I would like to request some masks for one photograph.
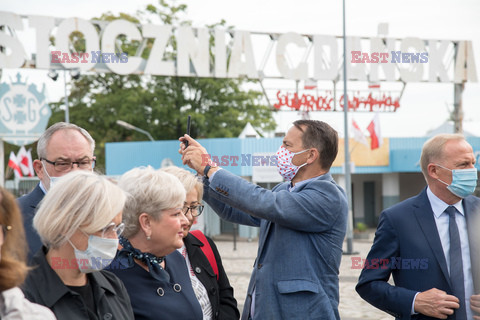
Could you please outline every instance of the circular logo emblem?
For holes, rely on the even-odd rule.
[[[17,75],[17,81],[10,84],[0,83],[0,137],[5,141],[12,144],[20,146],[26,145],[36,141],[45,130],[51,114],[51,110],[45,99],[45,85],[43,83],[42,92],[39,92],[34,84],[27,85],[27,82],[21,82],[21,76],[19,72]]]

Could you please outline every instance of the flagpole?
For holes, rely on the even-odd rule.
[[[348,108],[347,85],[347,54],[346,43],[345,0],[343,0],[343,47],[344,51],[343,60],[344,104],[343,110],[344,114],[344,143],[345,163],[344,167],[345,173],[345,185],[348,202],[348,209],[347,228],[346,233],[347,247],[347,251],[343,254],[354,254],[353,249],[353,214],[352,209],[351,180],[351,176],[349,144],[348,123]]]

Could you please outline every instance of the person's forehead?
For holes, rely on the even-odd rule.
[[[287,133],[284,138],[284,141],[289,142],[301,141],[302,135],[303,137],[303,132],[298,128],[296,126],[292,126],[287,132]]]
[[[453,162],[457,162],[462,161],[467,158],[469,159],[474,157],[473,150],[471,146],[467,141],[463,140],[450,140],[445,143],[443,151],[443,158],[448,161]]]
[[[453,154],[454,155],[460,152],[473,152],[473,149],[471,145],[465,140],[450,140],[445,143],[444,150],[444,152]]]
[[[48,153],[55,153],[55,156],[66,155],[68,154],[83,155],[83,154],[88,155],[91,153],[91,147],[87,139],[79,132],[75,130],[61,130],[54,133],[51,138],[47,146]]]
[[[62,129],[64,130],[59,130],[52,134],[52,135],[49,141],[48,145],[52,145],[52,142],[56,144],[58,144],[65,141],[75,140],[84,141],[87,145],[89,144],[87,138],[80,133],[79,131],[71,129]]]

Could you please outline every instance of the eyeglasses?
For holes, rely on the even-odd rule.
[[[44,160],[48,163],[54,166],[54,169],[58,172],[64,172],[68,171],[72,169],[74,164],[77,164],[77,167],[81,169],[92,169],[95,167],[96,159],[92,159],[86,158],[76,162],[60,160],[61,161],[49,161],[48,159],[42,158],[39,160]]]
[[[120,223],[119,225],[115,225],[115,224],[116,223],[112,222],[104,228],[102,230],[102,238],[113,237],[115,236],[118,237],[122,234],[125,228],[125,227],[124,223]]]
[[[183,207],[182,212],[185,214],[183,215],[187,215],[189,211],[193,217],[196,217],[202,214],[204,207],[204,205],[196,205],[198,206],[186,207],[188,206]]]

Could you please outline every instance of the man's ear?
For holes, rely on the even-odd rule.
[[[428,176],[429,176],[434,179],[438,179],[438,168],[436,164],[430,163],[429,165],[428,163],[427,170]]]
[[[315,148],[311,148],[308,152],[307,163],[309,164],[313,163],[317,161],[319,161],[319,157],[320,155],[317,149]]]
[[[33,161],[33,167],[39,179],[41,180],[44,178],[45,172],[43,168],[43,164],[44,165],[40,160],[37,159]]]

